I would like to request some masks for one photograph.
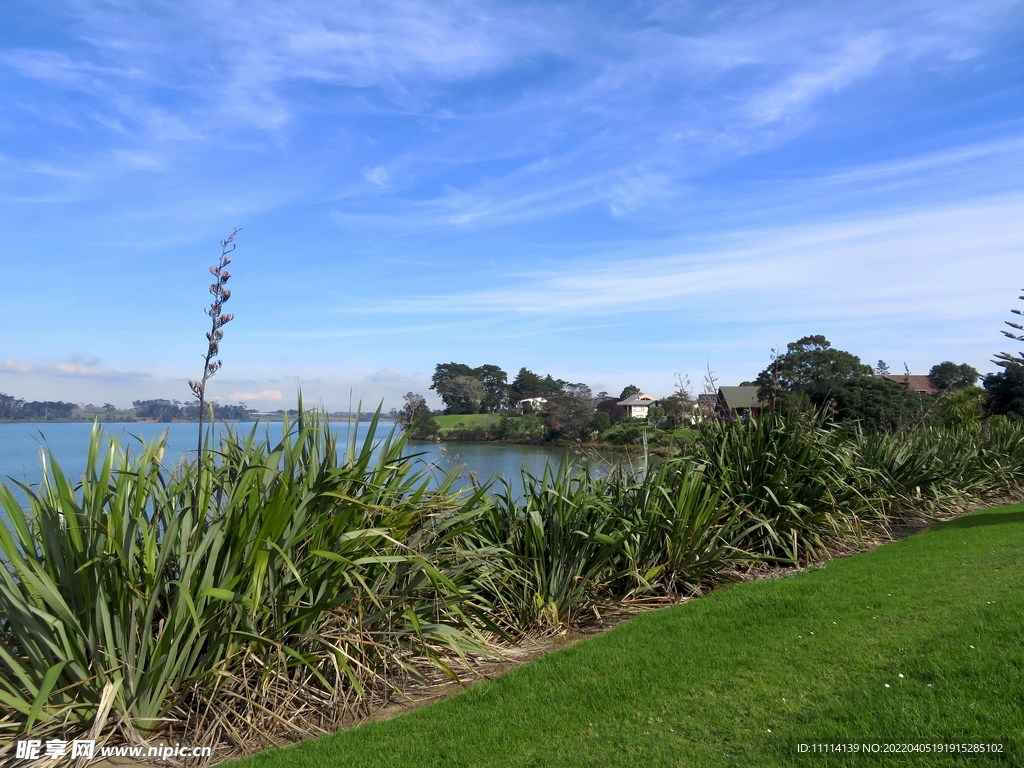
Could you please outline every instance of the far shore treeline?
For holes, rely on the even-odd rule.
[[[431,411],[421,393],[407,392],[404,408],[392,410],[393,419],[414,438],[493,441],[521,443],[594,442],[622,445],[638,444],[666,445],[683,437],[698,420],[723,408],[716,398],[719,383],[756,387],[758,406],[793,414],[820,412],[831,422],[855,424],[869,431],[889,431],[906,426],[950,426],[973,423],[992,414],[1024,419],[1024,365],[999,361],[1002,371],[983,376],[972,366],[945,361],[932,366],[927,376],[892,372],[884,360],[871,367],[856,355],[833,347],[823,335],[809,335],[787,345],[786,351],[774,351],[769,365],[748,382],[717,382],[710,375],[700,396],[692,393],[688,378],[678,374],[676,390],[666,396],[657,393],[644,418],[630,418],[619,402],[644,390],[632,383],[616,396],[603,392],[594,393],[585,383],[574,383],[522,367],[511,382],[504,369],[491,363],[475,367],[457,362],[437,364],[430,385],[444,403],[444,409]]]
[[[121,410],[109,402],[101,406],[60,401],[27,401],[0,392],[0,422],[88,421],[117,422],[151,422],[166,423],[199,421],[199,410],[196,403],[182,403],[176,400],[158,399],[134,401],[131,408]],[[261,412],[250,408],[243,403],[232,405],[212,403],[214,420],[229,422],[270,421],[296,417],[299,412],[295,409]],[[330,420],[351,419],[369,420],[373,415],[344,412],[335,412],[328,414]]]

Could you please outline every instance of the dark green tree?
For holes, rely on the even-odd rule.
[[[21,409],[24,404],[23,400],[14,397],[6,394],[0,393],[0,419],[11,420],[20,418]]]
[[[29,401],[22,404],[17,418],[22,420],[39,421],[44,421],[56,419],[70,419],[76,406],[74,403],[68,403],[61,401]]]
[[[929,380],[933,386],[942,391],[954,391],[975,385],[980,377],[979,372],[973,367],[965,363],[958,365],[950,361],[945,361],[932,367],[928,375]]]
[[[635,385],[631,384],[624,387],[619,397],[619,401],[625,400],[630,397],[634,395],[640,394],[641,390]]]
[[[490,364],[486,364],[473,369],[472,374],[483,386],[485,395],[481,403],[481,411],[488,413],[492,413],[502,410],[507,406],[509,398],[509,386],[507,380],[507,373],[498,366]]]
[[[553,436],[574,440],[584,437],[584,431],[594,416],[593,397],[590,387],[581,383],[563,383],[560,392],[552,396],[545,414],[545,422]]]
[[[433,375],[430,389],[434,390],[440,396],[446,407],[446,411],[450,413],[461,413],[465,411],[455,410],[458,406],[448,400],[453,397],[449,389],[450,382],[458,377],[473,376],[473,369],[466,364],[451,362],[446,364],[437,364]]]
[[[594,413],[586,428],[588,433],[601,433],[607,430],[611,427],[611,420],[609,414],[603,411]]]
[[[759,399],[766,404],[776,403],[787,408],[797,408],[807,404],[810,390],[847,380],[873,376],[873,368],[862,363],[859,357],[848,352],[832,348],[831,343],[822,335],[811,335],[788,344],[786,353],[776,356],[772,362],[756,379]]]
[[[986,410],[993,415],[1004,415],[1014,420],[1024,420],[1024,364],[1011,362],[1004,358],[1001,363],[1004,369],[1000,372],[987,375],[984,380],[984,388],[987,393]]]
[[[823,382],[811,387],[806,394],[811,406],[825,411],[831,420],[838,422],[858,422],[868,431],[888,431],[903,426],[927,424],[933,421],[935,400],[927,395],[911,390],[901,384],[877,377],[857,377],[842,380]]]
[[[556,398],[562,393],[565,382],[559,379],[555,379],[549,374],[543,377],[523,367],[519,371],[510,388],[510,397],[514,403],[523,399],[537,397]]]

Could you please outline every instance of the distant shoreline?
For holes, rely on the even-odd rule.
[[[70,423],[129,424],[133,423],[152,424],[199,424],[198,420],[177,419],[170,421],[159,421],[151,419],[140,419],[129,417],[102,418],[102,414],[93,414],[88,417],[56,418],[43,420],[35,419],[0,419],[0,424],[43,424]],[[269,423],[281,423],[285,418],[280,415],[263,415],[249,420],[214,420],[218,423],[242,423],[246,424]],[[352,421],[367,423],[373,420],[374,414],[364,414],[354,415],[328,415],[327,420],[333,423],[344,423]],[[298,417],[291,414],[288,418],[293,421]],[[389,421],[382,413],[381,421]],[[210,422],[204,419],[204,425]]]

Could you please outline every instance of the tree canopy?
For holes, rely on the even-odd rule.
[[[1004,415],[1015,420],[1024,420],[1024,364],[1004,361],[1002,372],[988,374],[984,380],[984,388],[987,393],[986,410],[992,415]]]
[[[818,388],[823,384],[830,384],[860,377],[870,377],[873,373],[872,367],[862,363],[859,357],[848,352],[832,348],[831,343],[822,335],[804,336],[795,342],[789,343],[785,353],[777,356],[769,366],[759,374],[755,382],[758,387],[759,399],[765,403],[772,403],[782,395],[805,395],[813,388]]]
[[[396,425],[408,432],[410,437],[425,438],[435,436],[440,428],[439,424],[433,416],[422,395],[409,391],[404,397],[405,403],[402,409],[392,412]]]
[[[640,394],[641,392],[640,388],[635,385],[631,384],[624,387],[619,397],[619,401],[625,400],[634,395]]]
[[[0,419],[9,420],[43,421],[57,419],[69,419],[73,414],[76,404],[62,401],[26,401],[0,392]]]
[[[510,388],[510,399],[515,402],[524,399],[538,397],[553,398],[560,395],[566,382],[560,379],[555,379],[549,374],[543,377],[524,367],[518,372]]]
[[[942,391],[953,391],[975,385],[980,377],[979,371],[966,363],[958,365],[950,361],[945,361],[932,367],[928,375],[929,380],[933,386]]]
[[[930,421],[932,407],[936,404],[933,398],[886,379],[864,376],[835,381],[824,381],[812,386],[806,394],[812,406],[826,410],[833,421],[848,422],[858,422],[867,430],[889,430],[899,427],[926,423]]]

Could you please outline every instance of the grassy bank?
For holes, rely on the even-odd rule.
[[[745,765],[955,765],[994,761],[1019,765],[1024,751],[1024,504],[976,513],[919,535],[788,578],[726,587],[698,601],[642,616],[603,635],[553,654],[453,698],[403,716],[231,764],[240,768],[324,766]],[[983,758],[915,753],[884,756],[799,754],[800,743],[912,744],[999,743],[1004,753]]]
[[[499,416],[492,414],[453,414],[451,415],[443,415],[435,417],[440,427],[443,435],[444,431],[483,428],[493,426],[497,421]]]

